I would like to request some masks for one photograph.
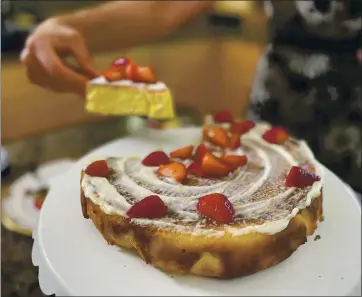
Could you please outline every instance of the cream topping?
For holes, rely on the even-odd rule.
[[[242,136],[242,148],[232,153],[241,155],[246,154],[248,158],[248,164],[241,168],[233,175],[221,180],[196,179],[193,183],[184,185],[176,184],[174,180],[164,179],[157,176],[155,167],[147,167],[142,165],[142,158],[134,157],[112,158],[106,159],[109,166],[114,172],[109,180],[105,178],[84,176],[82,186],[85,196],[101,207],[105,213],[112,214],[124,215],[133,204],[150,195],[159,195],[173,215],[158,220],[142,219],[133,219],[134,224],[150,224],[165,228],[171,228],[178,231],[210,236],[222,236],[226,231],[236,236],[251,232],[274,234],[281,231],[287,227],[290,220],[302,209],[310,205],[313,199],[320,195],[323,182],[323,174],[321,166],[316,162],[312,153],[304,141],[294,141],[286,145],[275,145],[264,141],[261,135],[270,126],[261,124]],[[201,196],[215,192],[225,194],[233,204],[238,225],[226,225],[221,230],[201,220],[196,210],[196,204]],[[321,177],[321,181],[316,182],[310,187],[302,189],[284,187],[285,176],[293,165],[314,169],[316,174]]]
[[[91,84],[101,85],[122,86],[132,87],[156,91],[166,90],[167,89],[166,85],[162,82],[157,82],[153,84],[137,83],[130,80],[122,80],[114,81],[110,82],[106,80],[104,76],[100,76],[90,81]]]

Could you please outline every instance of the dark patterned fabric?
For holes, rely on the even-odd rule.
[[[362,67],[356,59],[356,51],[362,46],[361,31],[361,16],[350,20],[346,15],[346,8],[343,1],[269,1],[267,9],[270,17],[271,33],[271,39],[259,64],[251,96],[250,118],[268,121],[275,125],[282,125],[289,129],[292,134],[307,141],[319,161],[358,191],[362,193],[362,153],[361,149],[362,127]]]

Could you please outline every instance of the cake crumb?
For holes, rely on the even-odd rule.
[[[314,241],[320,240],[321,238],[321,236],[320,235],[316,235],[314,238]]]

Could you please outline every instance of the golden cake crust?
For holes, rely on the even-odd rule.
[[[159,228],[152,225],[143,226],[134,224],[128,218],[118,215],[110,215],[103,212],[99,206],[86,196],[81,187],[81,200],[83,216],[91,219],[106,241],[111,245],[132,249],[145,261],[153,266],[170,273],[187,274],[219,278],[230,278],[249,275],[272,266],[285,260],[300,246],[306,242],[307,236],[312,235],[317,227],[317,223],[323,219],[322,194],[315,198],[309,206],[301,211],[293,218],[285,229],[278,233],[272,235],[257,233],[252,233],[236,236],[228,234],[218,237],[207,237],[199,235],[190,234]],[[80,175],[82,181],[84,172]]]

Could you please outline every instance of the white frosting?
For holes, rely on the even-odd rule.
[[[270,126],[261,124],[242,136],[243,151],[240,149],[232,153],[246,154],[249,160],[247,165],[241,168],[232,176],[224,180],[213,181],[201,179],[197,185],[177,185],[174,180],[160,179],[155,172],[157,168],[142,166],[142,158],[130,157],[107,159],[108,165],[114,172],[110,182],[105,178],[84,176],[82,183],[84,194],[108,214],[124,215],[132,204],[150,195],[158,195],[176,216],[156,220],[144,219],[133,219],[134,224],[151,224],[197,235],[222,236],[226,231],[236,236],[252,232],[271,234],[279,232],[286,228],[293,217],[302,209],[310,205],[313,199],[320,195],[323,182],[323,170],[304,141],[293,145],[293,156],[286,146],[271,144],[263,140],[262,133]],[[201,196],[215,192],[225,194],[234,206],[237,221],[245,222],[246,227],[227,225],[221,230],[216,230],[201,220],[196,210],[196,204]],[[322,179],[306,189],[288,188],[284,187],[284,176],[289,170],[291,166],[300,164],[302,162],[307,162],[315,168],[315,173]],[[290,210],[290,203],[295,206]],[[193,222],[193,224],[184,224],[188,222]],[[295,156],[299,156],[297,161]]]
[[[165,90],[167,89],[166,85],[162,82],[157,82],[153,84],[139,83],[134,82],[130,80],[122,80],[112,81],[110,82],[106,80],[104,76],[100,76],[90,81],[91,84],[102,85],[121,86],[125,86],[139,88],[146,89],[152,91],[160,91]]]

